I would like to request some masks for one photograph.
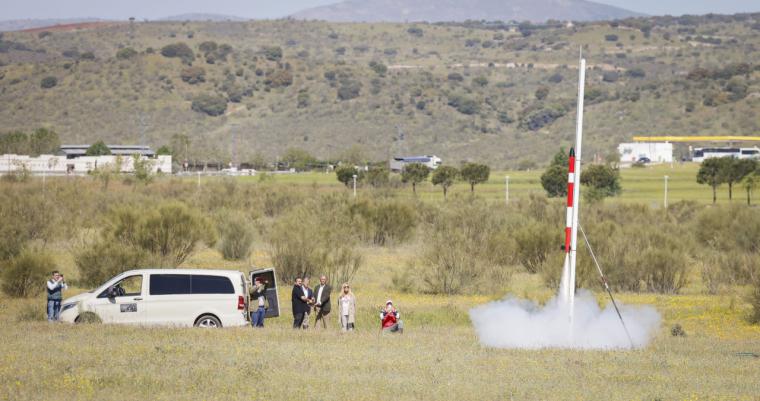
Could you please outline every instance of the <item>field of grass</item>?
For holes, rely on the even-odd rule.
[[[655,165],[644,168],[621,168],[621,178],[622,192],[619,197],[608,198],[605,202],[628,202],[643,203],[655,207],[662,207],[664,199],[664,177],[668,175],[668,204],[683,201],[695,201],[701,203],[712,203],[712,192],[709,186],[697,184],[696,179],[699,164],[691,162]],[[544,194],[540,179],[543,169],[527,171],[493,171],[488,181],[475,187],[475,195],[494,200],[505,200],[506,176],[509,176],[509,196],[512,201],[528,197],[531,193]],[[338,182],[334,173],[314,172],[308,173],[269,175],[265,180],[270,180],[279,184],[296,185],[310,185],[322,188],[331,187],[337,189],[343,188],[343,184]],[[417,185],[417,196],[425,200],[438,201],[443,200],[442,188],[431,185],[429,181]],[[469,183],[458,182],[449,189],[449,196],[469,195],[470,191]],[[746,202],[746,192],[738,183],[734,188],[734,203]],[[724,185],[718,188],[718,203],[728,203],[728,187]],[[238,178],[244,182],[253,182],[261,180],[260,176]],[[407,190],[400,191],[400,195],[413,196],[410,185]],[[358,197],[364,191],[359,186]]]

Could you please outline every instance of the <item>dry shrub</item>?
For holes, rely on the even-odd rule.
[[[41,293],[45,288],[45,284],[47,277],[56,267],[54,259],[48,254],[39,250],[29,249],[24,249],[16,256],[8,262],[4,263],[5,265],[2,270],[2,291],[7,295],[14,298],[30,297]]]
[[[412,236],[417,221],[415,211],[410,201],[404,202],[393,199],[386,199],[382,200],[362,200],[351,206],[350,211],[356,222],[362,229],[363,235],[367,241],[380,246],[403,243]]]
[[[334,282],[349,282],[362,264],[362,257],[356,248],[358,235],[352,224],[349,211],[349,202],[345,196],[323,196],[312,200],[308,201],[279,217],[270,230],[267,237],[271,250],[272,260],[282,280],[288,282],[297,277],[325,274]]]
[[[101,241],[81,250],[75,254],[75,262],[80,272],[79,281],[82,285],[94,287],[103,283],[112,277],[125,271],[142,268],[149,259],[147,253],[138,248],[115,241]]]
[[[229,212],[221,214],[218,224],[218,228],[220,235],[220,239],[218,247],[225,260],[239,260],[246,259],[251,254],[254,235],[252,224],[241,212]]]
[[[494,211],[487,203],[477,198],[453,199],[440,207],[439,212],[428,225],[424,231],[424,245],[415,272],[423,286],[422,290],[430,293],[451,294],[484,292],[504,287],[512,271],[499,264],[503,260],[500,253],[493,251],[491,247],[499,245],[498,241],[504,221],[503,215]]]

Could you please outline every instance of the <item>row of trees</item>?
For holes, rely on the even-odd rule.
[[[17,131],[5,133],[0,133],[0,154],[13,154],[37,156],[41,154],[55,154],[58,150],[60,146],[60,140],[57,133],[51,129],[43,128],[39,128],[29,135],[21,131]]]
[[[712,158],[704,160],[701,165],[696,177],[697,183],[711,186],[713,193],[713,203],[716,203],[717,197],[717,188],[723,184],[727,184],[728,188],[729,200],[732,200],[733,190],[734,184],[739,183],[743,186],[746,191],[747,197],[747,205],[751,204],[752,191],[760,184],[760,165],[755,159],[738,159],[731,157],[724,158]]]
[[[475,185],[488,181],[490,174],[490,166],[476,163],[464,163],[460,169],[450,166],[441,166],[434,170],[420,163],[412,163],[405,166],[401,174],[401,182],[406,183],[411,183],[413,191],[416,195],[416,185],[426,181],[429,176],[432,184],[441,186],[445,198],[450,187],[456,182],[460,180],[469,183],[473,194]],[[370,169],[366,171],[361,170],[353,166],[341,166],[336,169],[336,178],[347,187],[351,185],[355,176],[358,183],[366,183],[376,187],[389,182],[389,171],[383,167]]]

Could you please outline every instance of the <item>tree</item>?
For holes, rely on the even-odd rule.
[[[370,168],[364,176],[363,174],[362,179],[365,181],[371,186],[376,188],[386,186],[389,182],[389,170],[385,167]]]
[[[537,100],[544,100],[548,95],[550,91],[548,87],[544,86],[540,86],[535,92],[535,96]]]
[[[358,172],[356,168],[352,166],[340,166],[335,170],[338,181],[342,183],[347,187],[352,183],[354,175],[358,175]]]
[[[567,178],[568,154],[561,148],[554,156],[550,164],[541,176],[541,181],[542,187],[546,190],[548,197],[559,197],[567,195]]]
[[[102,140],[98,140],[98,141],[94,143],[88,148],[86,152],[86,156],[94,156],[111,155],[110,149]]]
[[[488,165],[473,163],[467,163],[460,169],[460,174],[463,180],[467,182],[471,185],[471,193],[474,193],[474,186],[487,181],[489,177],[490,173],[490,168]]]
[[[0,154],[30,154],[29,143],[29,137],[23,132],[19,131],[15,131],[0,135]]]
[[[416,193],[416,185],[421,182],[425,181],[430,173],[430,168],[420,163],[412,163],[405,166],[402,172],[402,182],[406,183],[411,182],[413,187],[413,193],[417,194]]]
[[[444,198],[446,198],[448,189],[455,181],[459,176],[459,171],[455,167],[449,166],[441,166],[436,169],[433,173],[431,179],[432,185],[439,185],[443,188]]]
[[[179,58],[186,64],[191,64],[195,57],[193,50],[185,43],[180,42],[164,46],[161,50],[161,54],[165,57],[170,58]]]
[[[38,128],[29,138],[30,155],[35,156],[42,154],[55,154],[60,147],[60,140],[57,133],[55,131],[45,128]]]
[[[742,180],[747,175],[754,171],[757,167],[757,161],[750,159],[745,159],[723,158],[721,161],[721,168],[722,182],[728,184],[729,194],[729,200],[732,200],[732,194],[733,184]]]
[[[697,183],[711,186],[713,191],[713,204],[715,204],[717,199],[716,194],[717,187],[722,183],[721,167],[723,162],[720,158],[710,158],[703,161],[700,166],[697,176]]]
[[[181,77],[182,81],[191,84],[195,84],[205,82],[205,76],[206,72],[204,68],[200,67],[191,67],[186,68],[181,71]]]
[[[286,150],[285,154],[282,158],[283,161],[288,163],[289,168],[294,168],[298,171],[304,171],[310,169],[315,163],[318,160],[307,151],[299,148],[290,148]]]
[[[156,154],[157,155],[173,155],[173,151],[171,149],[168,145],[163,145],[157,149]]]
[[[580,183],[584,185],[588,185],[593,192],[600,197],[617,196],[621,191],[619,171],[608,165],[595,164],[587,167],[582,171]]]
[[[757,170],[748,174],[743,178],[741,182],[747,193],[747,204],[751,206],[751,199],[752,191],[757,188],[760,184],[760,170]]]
[[[227,106],[227,99],[222,96],[206,94],[200,94],[193,98],[191,107],[193,111],[202,112],[211,116],[218,116],[225,113]]]

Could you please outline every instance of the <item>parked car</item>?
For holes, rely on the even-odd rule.
[[[651,163],[651,159],[647,157],[640,157],[637,161],[636,163],[641,164],[647,164]]]
[[[66,322],[77,323],[89,320],[100,321],[104,323],[123,324],[218,327],[245,326],[249,320],[247,312],[248,296],[248,284],[244,275],[241,271],[185,269],[146,269],[128,271],[115,276],[94,290],[65,299],[62,303],[60,319]]]

